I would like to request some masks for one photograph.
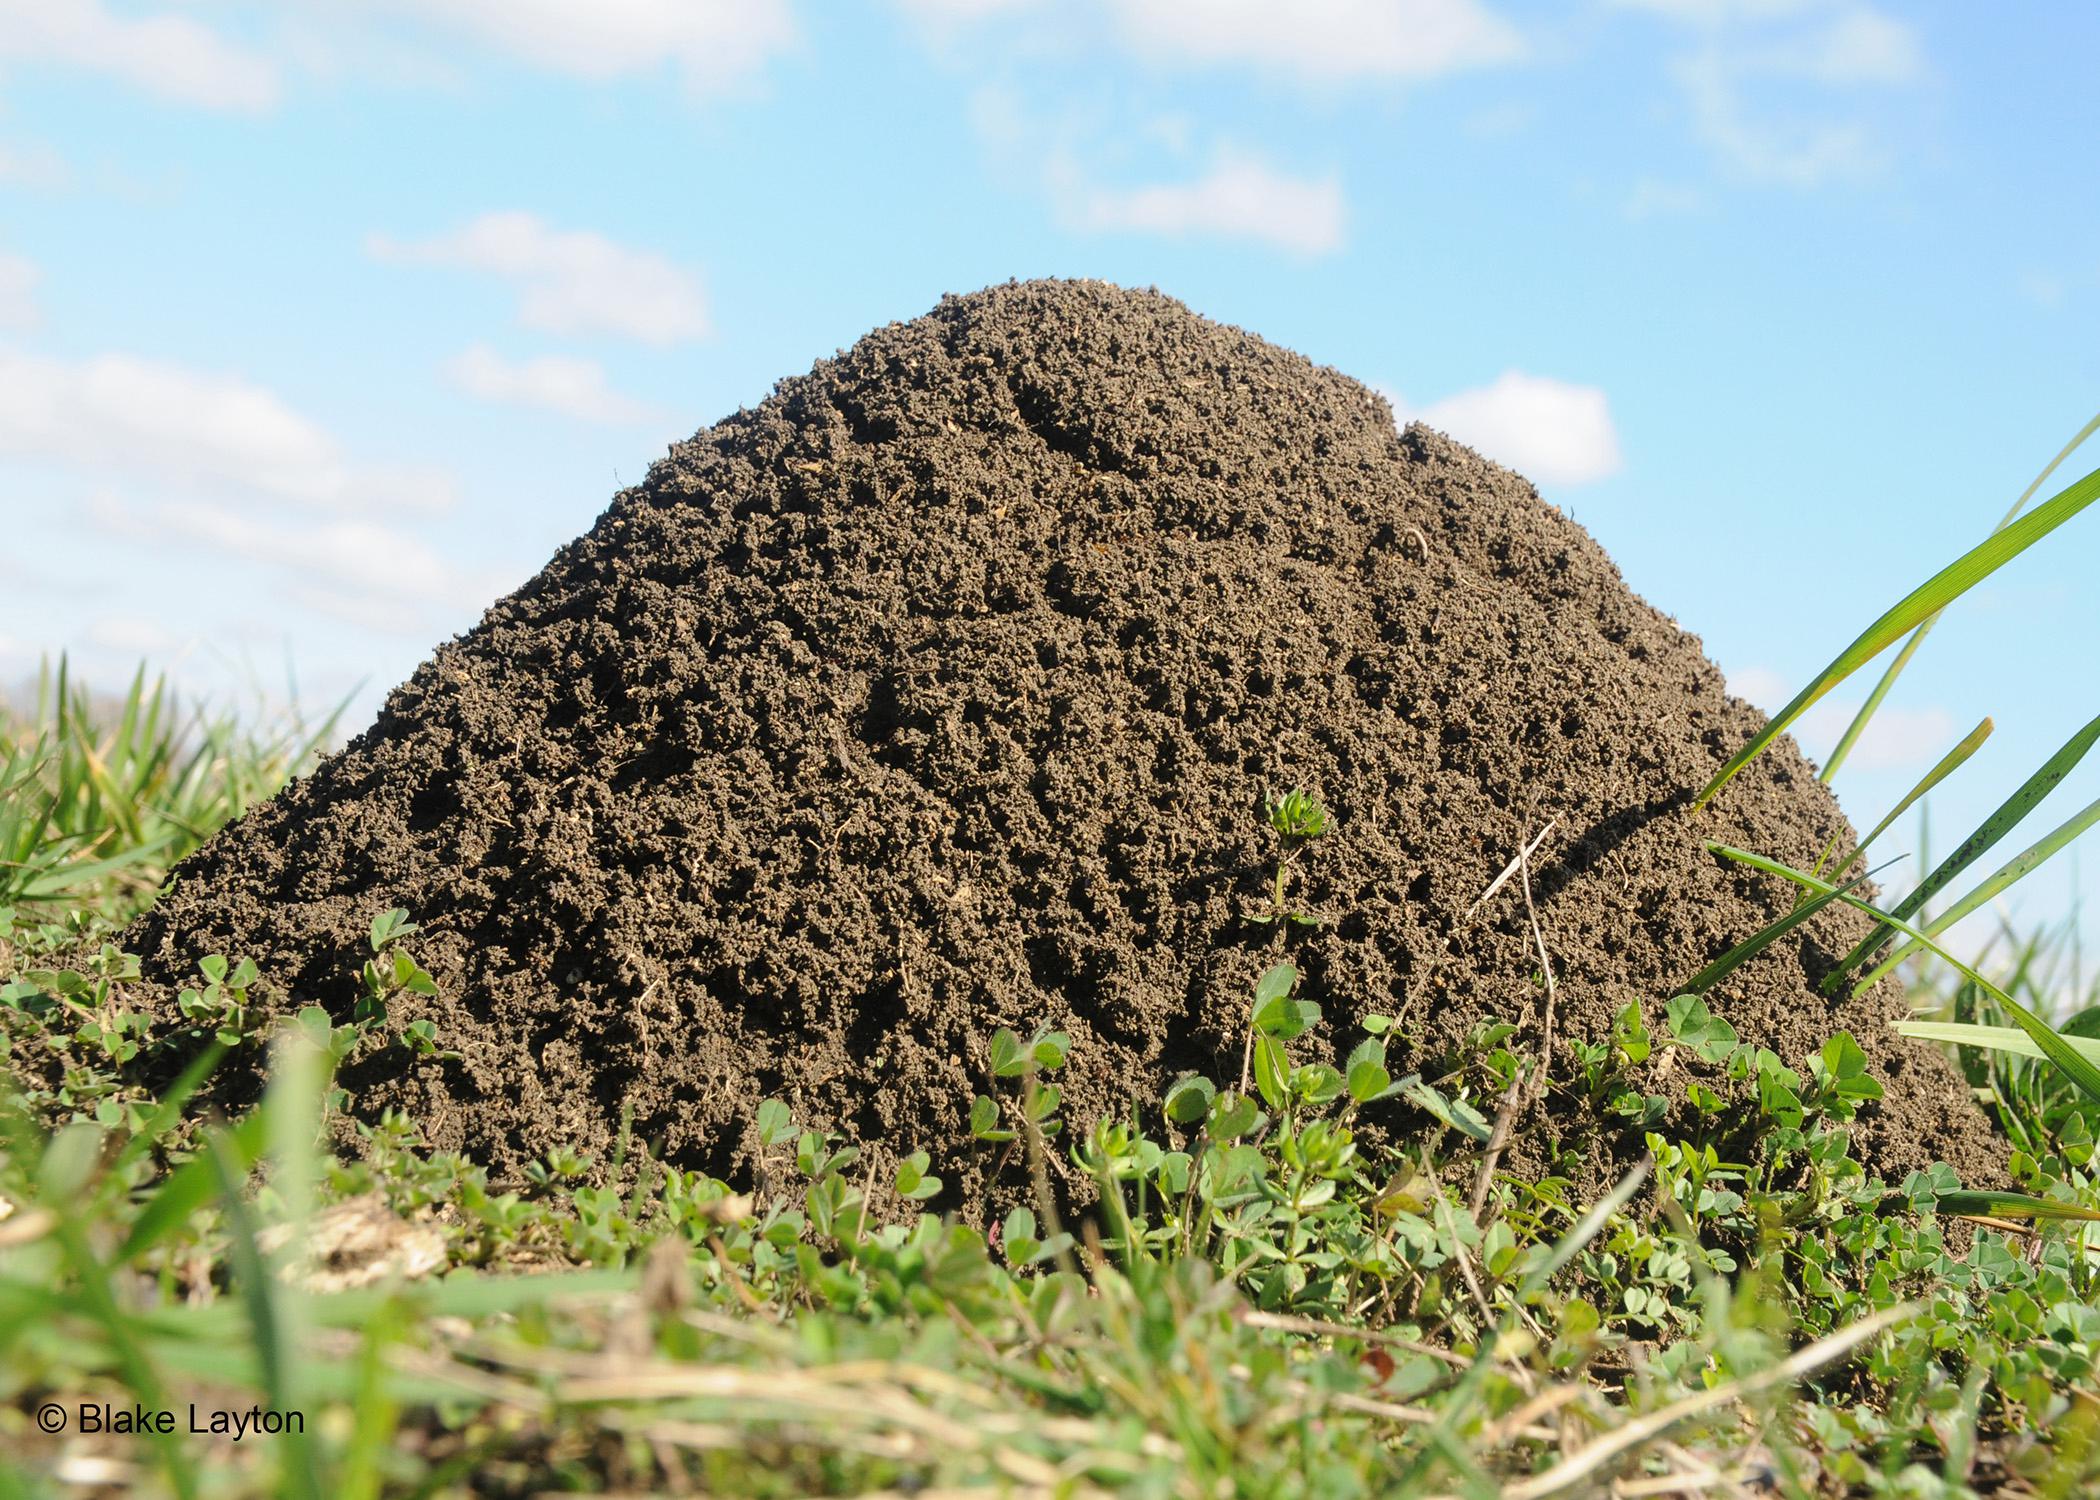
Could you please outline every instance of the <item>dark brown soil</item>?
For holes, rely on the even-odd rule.
[[[1684,631],[1629,592],[1601,548],[1518,477],[1419,425],[1396,433],[1388,405],[1360,384],[1154,294],[1083,282],[1029,282],[948,299],[924,318],[884,328],[680,447],[470,633],[440,648],[345,752],[208,843],[131,935],[154,977],[171,981],[206,950],[253,957],[286,1000],[348,1012],[372,915],[404,905],[443,998],[396,1004],[397,1024],[427,1013],[459,1061],[418,1061],[391,1047],[352,1076],[359,1111],[395,1106],[507,1176],[557,1142],[605,1155],[624,1106],[674,1160],[734,1171],[750,1113],[770,1093],[880,1149],[944,1148],[952,1188],[971,1188],[980,1164],[957,1146],[994,1026],[1068,1030],[1067,1117],[1080,1125],[1190,1067],[1236,1077],[1251,984],[1284,945],[1335,1027],[1300,1046],[1348,1046],[1365,1011],[1402,1017],[1395,1071],[1438,1068],[1485,1015],[1520,1024],[1514,1047],[1536,1047],[1542,1007],[1530,932],[1513,886],[1469,921],[1466,911],[1525,839],[1557,819],[1534,862],[1538,914],[1559,975],[1559,1034],[1595,1037],[1629,999],[1656,1025],[1677,983],[1790,904],[1789,889],[1702,852],[1704,834],[1803,864],[1847,825],[1788,740],[1695,816],[1688,798],[1761,722]],[[1713,999],[1742,1034],[1793,1061],[1847,1026],[1890,1088],[1856,1132],[1866,1162],[1887,1176],[1942,1158],[1971,1180],[1995,1179],[2002,1155],[1949,1065],[1888,1033],[1894,989],[1852,1006],[1826,1004],[1810,982],[1863,928],[1841,909],[1747,965]],[[1299,862],[1294,893],[1327,920],[1315,929],[1258,925],[1275,846],[1259,815],[1265,788],[1314,789],[1338,822]],[[1533,1161],[1595,1126],[1563,1115],[1527,1127]]]

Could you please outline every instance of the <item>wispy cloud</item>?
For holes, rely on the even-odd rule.
[[[1953,716],[1941,706],[1912,708],[1886,703],[1879,709],[1850,752],[1848,764],[1860,770],[1904,770],[1929,765],[1953,746],[1956,731]],[[1806,711],[1789,731],[1809,755],[1824,756],[1837,744],[1861,706],[1862,700],[1823,699]],[[1760,664],[1727,671],[1728,690],[1771,715],[1792,699],[1794,688],[1783,674]]]
[[[1320,81],[1360,78],[1422,78],[1510,62],[1524,55],[1524,39],[1516,27],[1477,0],[1298,0],[1290,5],[1268,0],[1107,0],[1118,31],[1136,51],[1160,61],[1197,65],[1238,65]]]
[[[556,229],[528,212],[496,212],[479,216],[455,231],[422,241],[402,241],[383,234],[369,235],[366,248],[376,258],[389,263],[466,269],[496,276],[517,288],[520,321],[529,327],[561,334],[611,334],[664,346],[705,337],[710,331],[707,300],[698,276],[659,253],[630,248],[592,231]]]
[[[0,142],[0,184],[38,188],[61,187],[68,179],[69,173],[64,159],[54,150],[41,144],[14,142]]]
[[[716,88],[748,74],[794,43],[797,32],[788,0],[597,0],[589,5],[570,0],[375,0],[378,7],[441,26],[548,70],[601,81],[674,67],[692,88]]]
[[[1346,210],[1340,180],[1332,174],[1317,178],[1294,177],[1238,151],[1220,150],[1207,173],[1193,179],[1117,189],[1086,183],[1069,163],[1060,171],[1062,216],[1076,230],[1150,233],[1176,237],[1203,236],[1254,241],[1311,257],[1340,250],[1345,240]]]
[[[174,548],[209,554],[218,560],[222,577],[229,562],[259,565],[287,601],[373,630],[412,635],[424,634],[437,622],[483,606],[501,590],[502,582],[486,572],[459,567],[421,540],[399,528],[368,519],[346,518],[288,523],[243,508],[200,500],[137,505],[104,493],[87,505],[88,522],[104,536],[158,549]]]
[[[1690,45],[1668,67],[1696,135],[1731,169],[1750,179],[1803,188],[1871,177],[1886,168],[1891,156],[1860,96],[1863,90],[1888,90],[1920,82],[1930,70],[1916,29],[1860,0],[1616,0],[1621,7],[1663,16],[1684,32]]]
[[[277,103],[281,90],[277,67],[268,57],[227,40],[190,16],[163,11],[143,15],[121,14],[97,0],[0,0],[0,64],[47,64],[113,77],[155,96],[179,103],[228,112],[259,112]]]
[[[0,251],[0,329],[34,326],[38,318],[35,290],[40,280],[40,270],[34,262],[25,257]]]
[[[662,417],[660,409],[612,389],[603,365],[593,359],[546,356],[510,361],[485,345],[475,345],[447,363],[447,374],[459,388],[485,401],[546,410],[583,421],[609,425],[635,425]]]
[[[1621,448],[1606,393],[1602,389],[1509,370],[1486,386],[1465,390],[1419,408],[1410,408],[1401,397],[1387,392],[1401,426],[1414,419],[1446,433],[1540,484],[1577,485],[1608,478],[1622,467]]]
[[[0,349],[0,454],[56,462],[92,472],[119,472],[194,489],[238,491],[318,507],[442,508],[454,499],[450,481],[428,471],[370,468],[351,465],[334,436],[267,389],[233,377],[118,353],[70,361]]]
[[[1636,181],[1625,202],[1624,209],[1627,218],[1638,221],[1669,217],[1681,217],[1699,213],[1707,207],[1707,195],[1699,188],[1645,177]]]

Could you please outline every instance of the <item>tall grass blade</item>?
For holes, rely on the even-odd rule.
[[[1914,1039],[1934,1041],[2038,1060],[2046,1060],[2046,1055],[2026,1032],[2016,1027],[1987,1026],[1983,1024],[1909,1020],[1892,1023],[1898,1034]],[[2062,1030],[2065,1043],[2100,1066],[2100,1039],[2078,1035]]]
[[[2067,741],[1895,908],[1895,919],[1905,922],[2011,830],[2076,767],[2100,736],[2100,717],[2094,718]],[[1896,932],[1884,925],[1860,943],[1823,982],[1824,993],[1835,993],[1848,973],[1873,960],[1894,940]]]
[[[1844,894],[1871,879],[1887,864],[1855,876],[1843,886],[1813,896],[1798,905],[1788,913],[1729,950],[1676,989],[1677,994],[1700,995],[1780,937],[1814,917],[1821,910]]]
[[[1943,912],[1919,923],[1927,933],[1936,935],[1973,913],[2034,871],[2100,821],[2100,800],[2095,801],[1992,874]],[[1856,989],[1869,987],[1917,950],[1917,943],[1905,942],[1858,982]],[[2074,974],[2074,993],[2079,982]],[[2072,929],[2075,946],[2077,928]]]
[[[2090,1097],[2100,1102],[2100,1068],[2040,1017],[1936,941],[1907,922],[1850,893],[1839,890],[1837,898],[1916,940],[1946,961],[1985,994],[1998,1003],[2050,1061]],[[1835,889],[1819,878],[1794,869],[1778,861],[1708,840],[1707,847],[1717,854],[1789,879],[1820,895]]]
[[[1820,781],[1830,783],[1897,680],[1939,619],[1936,612],[1919,624],[1884,673],[1841,737],[1820,774]],[[1993,529],[1993,535],[2005,528],[2023,511],[2027,503],[2056,470],[2096,431],[2100,431],[2100,414],[2096,414],[2065,445],[2031,482]]]
[[[2096,469],[1952,562],[1897,603],[1870,625],[1729,761],[1695,799],[1695,806],[1703,805],[1816,702],[1895,641],[2089,506],[2100,494],[2100,469]]]
[[[1937,1205],[1939,1213],[1966,1216],[1982,1216],[2016,1220],[2034,1219],[2091,1222],[2100,1222],[2100,1211],[2061,1201],[2021,1193],[1964,1190],[1939,1195]]]
[[[1972,756],[1990,736],[1994,728],[1993,720],[1986,716],[1967,736],[1947,753],[1879,822],[1847,859],[1828,878],[1835,881],[1905,812]]]
[[[229,1258],[248,1319],[268,1409],[282,1413],[302,1411],[294,1389],[294,1348],[280,1317],[276,1285],[260,1247],[254,1216],[244,1192],[244,1172],[220,1131],[208,1132],[205,1156],[214,1168],[227,1221]],[[308,1500],[320,1500],[320,1488],[314,1453],[300,1423],[288,1423],[280,1438],[284,1492]]]

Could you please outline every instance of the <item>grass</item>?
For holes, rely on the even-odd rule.
[[[0,1496],[124,1490],[198,1497],[619,1494],[1424,1495],[2082,1495],[2100,1481],[2100,1289],[2092,1151],[2100,1098],[2100,987],[2062,1004],[2076,931],[2006,932],[1975,962],[1954,960],[1922,902],[1883,912],[1847,863],[1823,876],[1714,846],[1804,893],[1791,912],[1722,955],[1688,954],[1681,990],[1627,1005],[1610,1034],[1518,1056],[1509,1022],[1486,1023],[1453,1073],[1395,1076],[1378,1015],[1335,1066],[1303,1041],[1321,1014],[1287,963],[1250,976],[1240,1077],[1184,1077],[1122,1118],[1068,1120],[1056,1084],[1073,1042],[1056,1030],[981,1038],[967,1143],[922,1140],[879,1180],[855,1151],[773,1100],[753,1101],[754,1172],[734,1183],[665,1165],[627,1138],[610,1164],[554,1149],[511,1191],[394,1115],[358,1127],[360,1151],[322,1150],[347,1104],[337,1068],[370,1048],[443,1049],[441,1034],[388,1021],[392,998],[431,986],[412,912],[375,910],[356,1012],[342,1025],[313,1007],[265,1024],[244,955],[204,954],[172,1017],[135,1008],[138,965],[111,940],[186,850],[306,765],[320,734],[188,714],[142,676],[114,708],[98,710],[57,672],[36,711],[0,731]],[[1702,996],[1740,961],[1838,902],[1882,920],[1919,1007],[1913,1034],[1948,1046],[2006,1133],[2013,1192],[1975,1192],[1939,1165],[1883,1183],[1852,1159],[1854,1121],[1883,1091],[1850,1035],[1791,1059],[1746,1044]],[[1505,1161],[1513,1120],[1546,1094],[1568,1097],[1646,1149],[1596,1202]],[[1860,639],[1914,645],[1960,589],[2100,492],[2091,475],[1940,575]],[[1318,921],[1290,905],[1287,872],[1329,825],[1312,790],[1263,805],[1279,845],[1268,921]],[[1022,1207],[940,1217],[937,1162],[964,1148],[992,1154]],[[272,1048],[268,1093],[246,1117],[219,1120],[193,1102],[227,1053]],[[1951,909],[1976,911],[2093,822],[2088,809],[1980,884]],[[1397,1095],[1429,1122],[1415,1138],[1373,1147],[1356,1130],[1362,1109]],[[1093,1183],[1099,1204],[1069,1221],[1044,1185],[1053,1151]],[[1532,908],[1528,849],[1480,897]],[[1639,1083],[1662,1065],[1695,1079],[1679,1112]],[[1535,918],[1541,1004],[1551,1016],[1554,965]],[[1983,851],[1972,838],[1943,868],[1949,882]],[[1954,774],[1982,727],[1927,778]],[[1868,660],[1843,653],[1820,689]]]

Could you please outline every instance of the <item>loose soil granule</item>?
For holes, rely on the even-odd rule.
[[[1548,820],[1558,820],[1533,860],[1533,898],[1559,980],[1557,1034],[1596,1038],[1632,999],[1655,1029],[1681,981],[1792,904],[1791,889],[1703,851],[1708,836],[1804,865],[1851,830],[1788,739],[1695,815],[1689,798],[1761,723],[1687,634],[1629,591],[1598,544],[1518,477],[1419,424],[1397,432],[1388,404],[1361,384],[1157,295],[1094,282],[1023,282],[947,299],[923,318],[886,327],[680,446],[469,633],[440,647],[347,749],[206,844],[129,936],[154,981],[174,985],[205,951],[253,957],[284,1006],[317,1002],[347,1018],[372,916],[405,906],[440,996],[397,1000],[391,1026],[428,1016],[454,1060],[376,1048],[346,1077],[361,1115],[394,1106],[507,1179],[555,1143],[607,1156],[623,1115],[674,1162],[736,1172],[754,1105],[769,1094],[883,1152],[934,1149],[956,1195],[981,1185],[964,1123],[993,1027],[1066,1029],[1065,1117],[1081,1126],[1191,1068],[1236,1079],[1252,983],[1285,952],[1329,1021],[1295,1048],[1347,1047],[1367,1011],[1399,1016],[1392,1071],[1437,1071],[1488,1016],[1518,1024],[1512,1048],[1536,1048],[1542,1013],[1532,933],[1514,885],[1468,918],[1487,883]],[[1711,999],[1743,1036],[1796,1063],[1840,1027],[1856,1035],[1888,1090],[1854,1131],[1860,1156],[1887,1177],[1944,1158],[1970,1181],[1996,1180],[2003,1155],[1951,1066],[1888,1032],[1898,991],[1827,1003],[1813,983],[1866,926],[1840,908],[1738,970]],[[1265,790],[1312,789],[1336,821],[1293,867],[1293,896],[1321,925],[1260,924],[1277,846],[1260,815]],[[1615,1156],[1581,1106],[1556,1095],[1525,1128],[1522,1161]],[[1685,1054],[1674,1065],[1644,1085],[1681,1092]]]

